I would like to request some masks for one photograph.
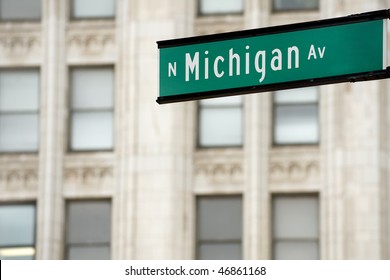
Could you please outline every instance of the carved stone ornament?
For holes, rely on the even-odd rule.
[[[92,186],[90,185],[97,186],[104,185],[109,181],[113,180],[113,168],[110,166],[96,167],[88,166],[83,167],[72,167],[66,168],[64,174],[65,184],[69,184],[81,186]]]
[[[88,32],[73,31],[69,32],[68,37],[68,49],[70,53],[74,53],[88,55],[95,55],[113,51],[115,48],[115,39],[114,32],[105,30],[104,31]]]
[[[35,34],[29,35],[31,34],[18,34],[0,33],[0,56],[26,56],[37,52],[41,47],[41,39],[39,35]]]
[[[206,180],[208,184],[218,185],[219,184],[230,184],[235,185],[243,183],[243,169],[242,164],[238,163],[220,163],[210,164],[204,163],[202,164],[196,164],[194,172],[195,178],[199,180]]]
[[[272,161],[270,164],[270,182],[272,183],[289,182],[294,183],[292,182],[300,183],[314,180],[318,179],[319,173],[319,165],[318,161],[313,160],[307,161],[294,161],[296,160],[285,161],[279,160],[281,161]]]
[[[11,191],[32,190],[37,189],[38,185],[38,170],[34,168],[21,168],[19,169],[13,168],[11,169],[4,169],[0,171],[0,189],[7,191]]]

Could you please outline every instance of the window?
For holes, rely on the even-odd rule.
[[[200,147],[216,147],[237,146],[241,146],[243,142],[242,131],[242,96],[234,96],[230,97],[210,99],[203,100],[199,102],[199,124],[198,143]]]
[[[39,20],[41,17],[41,0],[0,0],[0,19],[3,20]]]
[[[200,14],[204,15],[209,14],[218,14],[237,13],[242,13],[243,11],[243,4],[244,0],[200,0],[199,7]]]
[[[103,150],[109,150],[113,148],[113,103],[114,73],[112,67],[108,67],[92,68],[87,67],[83,68],[74,68],[71,72],[71,131],[70,148],[74,151]]]
[[[115,0],[73,0],[72,5],[72,17],[75,18],[113,18],[115,15]]]
[[[313,87],[311,88],[305,88],[276,92],[274,98],[274,143],[283,145],[288,144],[314,144],[318,143],[319,139],[318,114],[318,97],[317,88]]]
[[[38,150],[39,134],[39,71],[36,69],[2,69],[0,72],[0,152],[34,152]]]
[[[0,205],[0,260],[26,260],[35,258],[35,206],[28,204],[23,205],[23,204],[18,205]]]
[[[311,10],[318,9],[319,7],[319,0],[273,0],[273,8],[275,11],[296,10]]]
[[[228,259],[242,259],[242,213],[241,196],[211,197],[198,197],[197,204],[197,255],[198,259],[203,259],[208,260],[213,259],[217,260]]]
[[[273,200],[273,259],[319,259],[319,214],[318,197],[315,195],[290,196],[286,195],[276,195]]]
[[[105,259],[110,259],[111,220],[111,206],[109,201],[73,201],[68,203],[67,208],[67,228],[66,232],[67,258],[79,260],[84,259],[94,260]]]

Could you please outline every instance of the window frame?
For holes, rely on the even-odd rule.
[[[318,250],[318,260],[322,259],[321,258],[321,203],[321,199],[320,193],[316,192],[302,192],[298,193],[271,193],[271,229],[270,227],[271,233],[271,259],[276,261],[275,254],[276,250],[275,249],[277,243],[282,241],[293,242],[317,242]],[[275,200],[280,197],[285,197],[289,198],[293,197],[302,198],[316,198],[318,205],[318,237],[316,238],[275,238],[275,223],[276,225],[275,218]]]
[[[202,145],[201,142],[201,126],[202,128],[201,117],[202,106],[201,101],[203,100],[196,101],[196,105],[197,109],[196,112],[197,116],[196,135],[196,148],[197,150],[222,149],[240,149],[244,147],[244,141],[245,141],[244,137],[245,131],[244,126],[245,122],[244,118],[245,116],[244,112],[245,108],[245,98],[241,97],[240,105],[206,105],[206,108],[220,109],[223,108],[238,108],[241,113],[241,144],[215,145]],[[225,97],[217,97],[220,98],[229,98],[230,96]]]
[[[112,198],[94,198],[88,199],[82,198],[84,199],[67,199],[65,202],[65,215],[64,228],[64,260],[73,260],[69,258],[70,252],[70,247],[78,247],[76,248],[84,247],[88,248],[93,247],[97,245],[105,246],[107,243],[100,242],[78,243],[72,243],[68,241],[69,235],[69,229],[70,227],[69,222],[70,220],[69,205],[74,202],[78,203],[101,202],[105,202],[109,203],[110,209],[110,238],[108,242],[109,253],[110,251],[109,259],[112,259],[112,237],[113,217],[112,219],[113,211]]]
[[[0,23],[10,22],[13,23],[32,22],[30,23],[39,23],[42,21],[43,9],[43,5],[42,0],[39,0],[40,6],[40,13],[39,18],[27,18],[21,17],[21,18],[3,19],[0,14]],[[2,7],[2,0],[0,0],[0,11]]]
[[[245,0],[241,0],[243,5],[243,6],[241,11],[233,12],[219,12],[203,13],[202,10],[202,0],[197,0],[197,17],[201,18],[208,17],[219,17],[236,15],[237,16],[241,16],[245,14]]]
[[[315,86],[316,90],[317,98],[316,102],[302,102],[290,104],[278,104],[276,101],[276,95],[277,91],[272,92],[271,102],[272,114],[272,118],[271,145],[273,148],[284,147],[299,147],[308,146],[315,147],[320,146],[321,140],[321,133],[320,126],[321,122],[320,117],[320,88]],[[306,105],[316,105],[317,110],[317,126],[318,140],[315,142],[300,142],[278,143],[276,140],[276,124],[277,126],[276,118],[277,120],[276,111],[277,106],[285,107],[304,106]]]
[[[116,123],[115,118],[115,107],[116,84],[115,65],[109,64],[100,64],[98,65],[73,65],[68,67],[68,88],[69,88],[67,97],[68,107],[68,116],[67,131],[68,129],[67,138],[67,146],[66,148],[68,153],[85,153],[108,152],[115,152],[115,127]],[[72,71],[75,69],[104,69],[108,68],[112,69],[113,75],[112,101],[112,108],[109,110],[108,108],[100,109],[74,109],[72,106],[73,97],[72,86],[73,81],[72,78]],[[99,148],[97,149],[76,149],[72,148],[72,124],[73,126],[72,118],[74,112],[112,112],[112,147],[104,149]]]
[[[69,3],[69,19],[72,21],[83,21],[102,20],[115,20],[116,16],[117,1],[116,0],[112,0],[114,4],[114,13],[111,17],[111,15],[107,16],[96,16],[88,17],[82,16],[84,17],[79,17],[75,16],[75,1],[78,1],[76,0],[70,0]]]
[[[33,232],[33,244],[25,244],[18,246],[0,246],[0,250],[3,249],[11,249],[31,247],[34,249],[34,253],[32,257],[32,260],[36,260],[37,252],[36,254],[37,240],[37,205],[36,201],[7,201],[5,202],[0,202],[0,207],[3,206],[20,206],[29,205],[34,207],[34,211]]]
[[[244,259],[244,248],[243,244],[244,240],[244,205],[243,194],[221,194],[223,195],[215,194],[216,195],[210,194],[200,194],[195,196],[195,222],[194,220],[195,226],[195,259],[200,261],[200,249],[201,245],[206,244],[239,244],[241,248],[241,259]],[[203,198],[223,199],[226,198],[236,198],[240,199],[241,205],[241,230],[242,234],[241,239],[206,239],[202,240],[200,237],[200,219],[198,210],[200,201]]]
[[[42,79],[41,74],[41,68],[34,66],[28,66],[24,67],[0,67],[0,73],[10,71],[20,71],[29,70],[36,71],[38,75],[38,90],[37,88],[38,95],[37,99],[38,108],[35,110],[18,110],[20,111],[13,110],[3,113],[0,108],[0,116],[3,115],[36,115],[38,120],[37,127],[37,150],[10,150],[4,151],[0,150],[0,155],[15,154],[29,154],[34,155],[39,153],[40,149],[40,131],[41,123],[40,119],[41,113],[41,106],[40,102],[41,102],[42,95],[41,88],[42,90],[41,79]],[[0,94],[1,96],[1,91]]]
[[[306,8],[302,7],[296,8],[286,8],[278,9],[276,6],[275,0],[271,0],[272,2],[271,8],[271,12],[276,14],[279,13],[285,13],[304,12],[316,12],[320,11],[320,1],[322,0],[317,0],[317,7],[313,8]]]

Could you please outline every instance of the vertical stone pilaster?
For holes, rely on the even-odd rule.
[[[135,37],[133,37],[136,56],[133,63],[134,69],[129,71],[135,72],[137,82],[136,87],[137,98],[135,107],[137,122],[149,124],[138,126],[135,138],[137,175],[135,185],[136,190],[135,221],[136,225],[135,234],[135,253],[137,259],[182,259],[185,254],[181,251],[185,238],[183,233],[184,223],[184,209],[186,201],[184,191],[187,183],[189,148],[187,133],[187,104],[158,105],[155,101],[158,95],[158,53],[156,41],[178,37],[186,36],[188,17],[182,14],[185,9],[191,10],[187,1],[160,1],[160,2],[145,0],[136,2],[136,13],[132,19],[134,26]]]
[[[194,118],[196,118],[196,102],[186,102],[176,107],[173,119],[173,131],[174,135],[170,135],[174,139],[172,146],[174,158],[173,169],[169,171],[173,179],[170,189],[171,194],[169,198],[169,210],[171,218],[169,225],[170,239],[167,243],[168,247],[167,250],[171,259],[193,259],[194,255],[190,249],[193,239],[188,240],[188,221],[189,217],[186,214],[186,209],[193,201],[192,182],[193,164],[193,153],[195,145],[195,135],[197,131]],[[185,0],[181,1],[171,1],[171,6],[175,7],[172,15],[168,13],[164,17],[174,19],[174,37],[178,38],[192,36],[194,32],[194,27],[193,22],[196,15],[195,7],[192,0]],[[163,109],[158,106],[157,112]],[[158,94],[158,88],[156,94]]]
[[[348,247],[346,258],[359,259],[379,259],[381,256],[380,232],[381,226],[381,200],[380,196],[382,183],[380,176],[381,169],[380,164],[380,107],[379,100],[380,82],[372,82],[353,86],[349,99],[350,115],[350,124],[348,128],[349,132],[346,136],[346,164],[344,173],[345,177],[346,199],[346,207],[348,216],[346,233],[350,236],[346,241]]]
[[[388,164],[389,160],[389,130],[390,126],[389,119],[389,99],[388,95],[389,91],[389,81],[382,81],[380,85],[379,102],[379,135],[380,133],[379,142],[379,153],[378,164],[380,169],[379,171],[380,191],[379,189],[380,212],[380,245],[381,252],[380,253],[380,259],[389,259],[390,257],[390,218],[390,214],[389,179],[389,168]]]
[[[327,259],[379,259],[384,257],[387,237],[385,231],[387,221],[384,217],[386,192],[387,180],[385,167],[387,154],[386,141],[386,102],[383,95],[384,85],[383,81],[333,85],[322,88],[324,94],[321,99],[326,102],[322,107],[321,115],[324,119],[322,130],[322,164],[325,170],[322,177],[323,187],[322,205],[323,257]],[[322,3],[323,17],[326,18],[370,11],[383,8],[383,1],[324,1]]]
[[[271,214],[269,210],[268,166],[269,160],[270,135],[272,122],[271,117],[271,93],[262,93],[244,96],[244,126],[243,130],[244,138],[244,169],[245,175],[243,200],[244,204],[244,233],[243,237],[244,247],[244,259],[271,259],[270,244],[271,239],[269,227]],[[246,7],[245,28],[255,28],[267,26],[269,22],[269,15],[270,5],[269,1],[252,1],[245,1]]]
[[[137,113],[139,109],[137,102],[138,98],[137,65],[136,49],[137,41],[134,22],[134,18],[138,1],[117,1],[116,14],[117,60],[115,66],[116,83],[115,96],[115,150],[116,159],[115,180],[115,189],[113,199],[112,259],[136,259],[135,245],[136,239],[136,225],[137,185],[136,167],[137,163],[137,145],[136,141],[139,121],[137,117]]]
[[[62,174],[62,160],[64,148],[64,126],[65,122],[64,117],[64,95],[65,91],[64,82],[65,65],[64,62],[64,26],[66,6],[63,0],[57,1],[47,0],[42,2],[43,11],[42,16],[42,42],[43,56],[41,68],[41,95],[39,165],[39,186],[37,206],[37,259],[61,259],[63,256],[63,236],[62,232],[63,226]]]
[[[322,168],[320,201],[321,255],[322,259],[341,259],[345,258],[345,213],[344,209],[345,199],[344,180],[342,167],[344,163],[342,142],[343,132],[341,111],[342,104],[343,85],[333,85],[321,88],[320,110],[321,148],[321,166]]]

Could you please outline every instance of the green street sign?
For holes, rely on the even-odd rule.
[[[343,82],[351,82],[384,78],[390,77],[390,72],[387,68],[387,49],[386,45],[387,23],[389,16],[389,10],[383,10],[345,17],[312,22],[227,33],[163,41],[158,42],[159,52],[159,86],[160,92],[157,101],[159,104],[233,95]]]

